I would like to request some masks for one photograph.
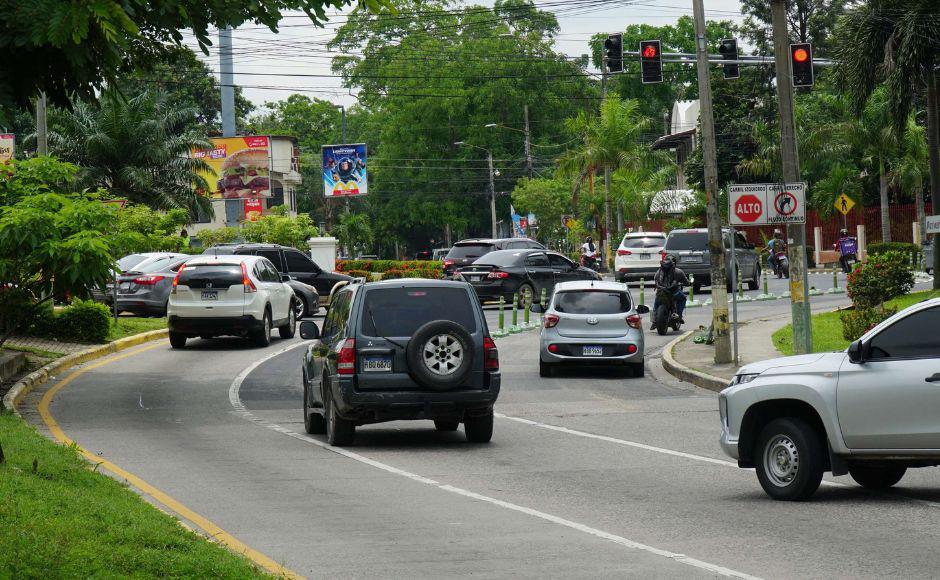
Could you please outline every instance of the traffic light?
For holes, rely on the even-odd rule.
[[[641,79],[643,84],[658,83],[663,81],[661,42],[660,40],[640,41],[641,73]]]
[[[737,41],[733,38],[721,40],[718,50],[723,59],[736,61],[738,57]],[[724,79],[736,79],[740,77],[739,68],[738,63],[732,64],[723,64]]]
[[[623,72],[623,57],[622,34],[616,33],[608,36],[604,43],[605,53],[605,62],[607,72]]]
[[[810,43],[790,44],[791,67],[793,86],[798,87],[812,86],[814,82],[813,60],[812,55],[812,48]]]

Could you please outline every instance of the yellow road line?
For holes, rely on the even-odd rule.
[[[82,455],[92,462],[123,478],[129,483],[185,519],[191,521],[210,536],[230,549],[247,557],[266,570],[278,576],[289,578],[303,578],[301,576],[278,563],[269,557],[243,543],[211,521],[190,509],[169,495],[131,473],[79,446],[64,433],[49,411],[49,404],[57,393],[71,382],[85,373],[116,361],[159,347],[165,347],[165,343],[159,342],[133,351],[111,357],[73,371],[48,390],[41,399],[38,408],[41,417],[56,440],[66,445],[75,445]]]

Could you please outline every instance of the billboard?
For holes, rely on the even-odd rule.
[[[270,138],[266,136],[245,136],[235,137],[211,138],[213,148],[206,150],[197,150],[192,153],[194,157],[206,161],[211,170],[204,175],[211,189],[210,196],[214,198],[237,199],[268,197],[272,196],[270,179],[271,169],[271,155]]]
[[[15,136],[12,134],[0,134],[0,163],[3,163],[12,159],[14,154]]]
[[[325,197],[349,197],[366,195],[368,191],[368,184],[366,164],[367,158],[366,144],[332,145],[326,145],[322,146],[324,193]]]
[[[243,202],[244,213],[246,221],[256,221],[263,215],[263,203],[261,199],[257,198],[245,198]]]

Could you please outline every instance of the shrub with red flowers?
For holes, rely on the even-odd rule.
[[[847,292],[856,308],[872,308],[889,300],[905,294],[911,290],[914,284],[914,272],[910,265],[909,257],[897,251],[891,251],[870,256],[867,263],[857,266],[848,276]]]

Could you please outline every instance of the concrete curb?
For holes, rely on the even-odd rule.
[[[688,331],[666,345],[662,352],[662,363],[667,372],[680,380],[693,384],[699,387],[717,392],[726,388],[729,382],[728,380],[695,370],[678,363],[673,356],[673,350],[675,346],[687,339],[695,332],[693,331]]]
[[[16,406],[23,398],[37,386],[42,384],[51,377],[68,368],[151,341],[168,337],[168,329],[161,329],[132,336],[95,347],[57,359],[24,377],[14,385],[3,398],[3,408],[11,410],[19,416]]]

